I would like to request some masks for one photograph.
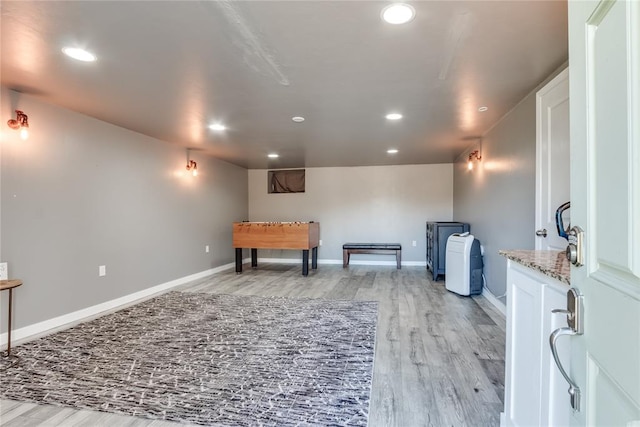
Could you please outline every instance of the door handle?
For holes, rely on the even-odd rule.
[[[568,394],[569,392],[571,406],[574,411],[580,411],[580,389],[573,379],[568,374],[564,368],[559,357],[557,349],[557,340],[562,336],[569,336],[582,335],[584,332],[583,309],[583,296],[577,288],[571,288],[567,293],[567,309],[555,309],[551,312],[555,314],[560,313],[565,314],[567,318],[567,327],[558,328],[552,332],[549,338],[549,343],[554,360],[560,372],[569,385]]]
[[[544,227],[543,229],[540,229],[535,232],[536,236],[545,237],[547,237],[547,231]]]
[[[561,374],[569,384],[568,392],[570,396],[571,407],[576,411],[580,411],[580,389],[577,385],[567,373],[564,368],[560,360],[556,347],[557,339],[561,336],[566,335],[570,336],[577,335],[576,331],[568,327],[565,327],[554,330],[549,339],[552,354],[555,362]]]

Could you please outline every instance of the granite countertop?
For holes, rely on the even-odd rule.
[[[500,250],[499,254],[504,256],[509,259],[522,265],[536,270],[548,276],[558,280],[570,286],[570,264],[567,259],[564,251],[525,250]]]

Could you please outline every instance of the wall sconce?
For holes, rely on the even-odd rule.
[[[189,155],[190,151],[191,150],[187,149],[187,161],[186,170],[191,172],[194,177],[198,175],[197,166],[197,165],[196,161],[192,160],[190,160]]]
[[[187,164],[186,167],[187,171],[191,171],[193,176],[197,176],[198,173],[197,168],[197,164],[194,160],[190,160]]]
[[[481,137],[476,139],[480,140],[479,141],[479,149],[473,151],[469,154],[468,158],[467,167],[469,171],[473,170],[474,165],[474,161],[478,161],[478,162],[482,160],[482,139]]]
[[[480,161],[482,158],[479,152],[479,150],[475,150],[469,154],[468,158],[468,162],[467,164],[468,170],[472,170],[474,166],[473,167],[473,163],[475,160]]]
[[[28,139],[29,134],[28,130],[29,126],[28,121],[28,116],[19,110],[15,110],[17,115],[16,119],[12,119],[8,120],[7,125],[12,129],[16,130],[20,130],[20,137],[24,140]]]

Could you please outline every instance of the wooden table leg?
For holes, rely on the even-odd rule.
[[[11,353],[12,324],[13,312],[13,288],[17,287],[22,285],[22,281],[18,279],[14,279],[8,280],[4,279],[0,281],[0,291],[9,290],[8,298],[9,298],[8,304],[7,341],[7,348],[6,353],[2,352],[3,356],[9,357]]]
[[[309,254],[309,250],[303,250],[302,253],[303,258],[302,261],[302,272],[303,276],[308,276],[308,270]]]
[[[236,269],[235,269],[238,274],[242,273],[242,248],[236,248],[235,251],[235,259]]]
[[[318,248],[317,246],[313,248],[312,249],[312,269],[317,269],[317,260]]]
[[[251,264],[252,268],[257,268],[258,265],[257,260],[257,248],[251,248]]]
[[[12,319],[12,293],[13,289],[9,289],[9,293],[8,312],[8,335],[7,354],[7,358],[10,354],[11,348],[11,341]]]

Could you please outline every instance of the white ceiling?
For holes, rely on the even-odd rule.
[[[483,134],[540,82],[567,60],[567,1],[412,1],[417,17],[406,25],[389,25],[380,19],[381,9],[391,2],[363,1],[1,1],[1,82],[5,86],[55,104],[168,142],[197,149],[243,167],[258,168],[449,163],[470,145],[470,140]],[[82,46],[99,56],[95,63],[80,63],[65,57],[60,50],[66,45]],[[207,125],[219,120],[229,128],[223,133],[211,131]],[[383,118],[389,112],[401,112],[405,118],[394,123]],[[304,123],[292,123],[291,116],[305,116]],[[272,151],[281,155],[274,161],[265,156]],[[387,155],[387,148],[398,148],[399,154]],[[490,109],[485,113],[477,111],[482,104]]]

